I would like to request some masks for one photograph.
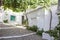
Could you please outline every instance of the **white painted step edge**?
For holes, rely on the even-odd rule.
[[[0,27],[0,31],[2,29],[11,29],[15,28],[19,28],[21,27]],[[27,28],[20,28],[22,29],[26,29]]]
[[[0,29],[11,29],[16,28],[18,27],[0,27]]]
[[[0,39],[4,39],[11,38],[23,37],[31,35],[36,34],[36,32],[32,32],[34,33],[31,33],[23,35],[16,36],[12,36],[0,37]]]

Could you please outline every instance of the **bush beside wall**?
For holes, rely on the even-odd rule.
[[[3,20],[4,23],[8,23],[8,20]]]
[[[39,30],[35,33],[38,35],[42,36],[42,33],[45,31],[43,30]]]
[[[34,25],[31,27],[27,26],[27,29],[32,31],[37,32],[38,28],[38,27]]]
[[[56,40],[58,37],[58,30],[57,29],[46,31],[42,30],[44,29],[40,30],[39,30],[37,26],[33,25],[35,26],[29,27],[31,26],[27,26],[27,29],[33,31],[37,33],[35,34],[42,36],[43,31],[44,32],[47,33],[51,36],[53,36]]]

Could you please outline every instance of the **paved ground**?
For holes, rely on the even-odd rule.
[[[30,31],[25,29],[17,28],[10,28],[13,26],[7,25],[9,26],[6,25],[0,24],[0,40],[42,40],[40,36],[36,35],[35,32]],[[9,27],[9,29],[5,29],[4,30],[4,26],[7,28]],[[32,33],[33,33],[33,34],[32,35]]]
[[[14,38],[2,39],[0,40],[42,40],[40,36],[36,35],[32,35],[23,37]]]
[[[30,31],[29,31],[25,29],[15,28],[11,28],[13,29],[1,29],[0,32],[0,37],[6,36],[10,36],[19,35],[17,36],[22,35],[32,33],[34,32]]]
[[[1,40],[42,40],[40,36],[33,34],[35,35],[31,35],[22,37],[10,38],[0,39]]]
[[[1,28],[6,27],[12,27],[12,25],[8,25],[0,23],[0,26]],[[13,25],[13,27],[14,27],[14,26]]]

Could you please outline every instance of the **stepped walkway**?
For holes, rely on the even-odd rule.
[[[40,36],[36,35],[36,33],[28,30],[26,29],[25,29],[18,27],[20,28],[16,27],[11,26],[13,25],[8,25],[0,24],[0,40],[42,40]]]

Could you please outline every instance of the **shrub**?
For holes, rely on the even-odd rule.
[[[59,29],[60,31],[60,27],[56,27],[58,31]],[[59,24],[59,26],[60,26],[60,25]]]
[[[51,31],[46,31],[46,33],[51,34],[49,35],[55,37],[53,38],[58,38],[58,31],[56,30],[49,30]]]
[[[8,23],[8,20],[3,20],[4,23]]]
[[[42,36],[42,33],[45,31],[43,30],[38,30],[36,34]]]
[[[34,26],[31,27],[27,26],[27,29],[32,31],[37,32],[38,28],[38,27],[34,25]]]
[[[32,25],[32,31],[37,31],[38,29],[38,27],[34,25],[33,27]]]
[[[29,30],[30,26],[25,26],[23,27],[27,27],[25,28]]]
[[[23,20],[22,23],[23,25],[27,26],[28,24],[28,20]]]

